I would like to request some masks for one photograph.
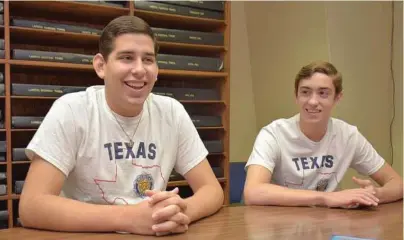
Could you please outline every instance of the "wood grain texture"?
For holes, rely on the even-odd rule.
[[[216,239],[295,239],[304,240],[329,239],[333,235],[345,235],[365,238],[394,240],[403,239],[403,212],[402,201],[383,205],[373,209],[358,209],[354,210],[301,207],[249,207],[245,206],[233,207],[224,207],[216,214],[191,225],[187,233],[158,238],[159,239],[174,239],[178,240],[193,239],[207,240]],[[7,239],[45,240],[52,239],[86,240],[129,239],[133,240],[140,239],[156,239],[153,237],[149,237],[127,234],[105,233],[63,233],[17,228],[0,231],[0,240]]]

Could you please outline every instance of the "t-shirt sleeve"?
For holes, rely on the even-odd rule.
[[[43,120],[40,126],[26,148],[26,154],[29,159],[33,160],[35,154],[39,156],[53,165],[61,171],[67,177],[72,169],[74,168],[76,161],[75,157],[76,155],[76,127],[72,109],[69,104],[59,98],[53,104]]]
[[[175,102],[174,106],[175,110],[178,115],[178,145],[177,158],[174,169],[178,173],[182,175],[186,174],[186,173],[205,159],[208,154],[208,152],[199,135],[190,117],[184,107],[179,102]]]
[[[272,130],[268,126],[261,129],[255,140],[252,151],[248,160],[245,167],[247,169],[251,165],[259,165],[264,167],[268,169],[272,174],[275,167],[276,162],[280,155],[279,146],[277,141]]]
[[[366,175],[370,175],[374,173],[382,167],[385,162],[384,160],[362,134],[356,129],[354,140],[355,151],[354,158],[350,166],[361,174]]]

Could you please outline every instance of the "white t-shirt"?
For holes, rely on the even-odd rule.
[[[181,103],[172,98],[158,95],[151,93],[145,102],[142,114],[132,118],[120,116],[112,112],[106,102],[104,86],[92,86],[81,92],[66,94],[55,101],[27,148],[26,153],[31,160],[35,153],[58,168],[67,178],[61,195],[70,198],[85,202],[101,204],[135,204],[145,199],[144,193],[146,189],[165,190],[173,167],[179,174],[183,175],[202,161],[208,153],[191,119]],[[140,123],[133,138],[134,144],[130,149],[130,138],[126,135],[132,136],[140,119]],[[126,131],[127,135],[123,132],[122,128]]]
[[[272,174],[272,183],[290,188],[303,189],[322,191],[334,191],[343,177],[349,167],[351,167],[363,175],[371,175],[381,168],[385,161],[384,160],[358,130],[357,127],[351,125],[341,120],[333,118],[329,120],[327,131],[321,141],[317,142],[312,141],[301,132],[299,125],[299,114],[290,118],[276,120],[261,129],[255,141],[253,149],[245,168],[253,164],[258,164],[268,169]]]

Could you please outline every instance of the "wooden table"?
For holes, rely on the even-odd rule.
[[[381,205],[375,209],[358,209],[354,210],[301,207],[253,207],[241,206],[224,208],[213,216],[204,219],[191,225],[188,233],[165,237],[159,237],[159,239],[199,239],[203,240],[222,239],[275,239],[324,240],[329,239],[334,234],[376,239],[403,240],[403,208],[402,201],[393,203]],[[58,239],[81,240],[109,239],[128,240],[157,238],[126,234],[92,233],[63,233],[17,228],[0,231],[0,240],[7,239],[41,240]]]

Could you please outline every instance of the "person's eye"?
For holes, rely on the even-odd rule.
[[[153,63],[154,63],[154,58],[148,57],[149,58],[145,58],[144,57],[143,62],[150,63],[148,64]]]

